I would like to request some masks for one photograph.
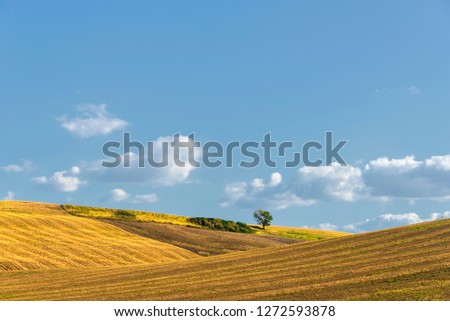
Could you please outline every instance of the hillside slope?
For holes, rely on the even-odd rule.
[[[147,212],[132,210],[123,210],[104,208],[90,207],[66,204],[61,206],[69,214],[80,217],[99,219],[104,221],[107,220],[111,223],[118,222],[148,222],[165,224],[164,226],[160,225],[161,228],[170,225],[194,227],[205,229],[206,228],[190,220],[190,217],[152,212]],[[343,236],[350,235],[350,233],[303,228],[288,227],[270,226],[264,231],[258,226],[251,225],[257,234],[274,236],[304,240],[317,240],[328,239]]]
[[[394,229],[315,242],[307,242],[197,259],[179,263],[119,268],[92,268],[81,270],[26,271],[9,271],[0,273],[0,298],[6,300],[406,300],[450,300],[450,219]]]
[[[93,220],[88,220],[68,215],[58,205],[9,201],[1,201],[0,206],[0,270],[18,270],[101,266],[105,267],[154,263],[181,261],[198,257],[196,255],[188,251],[172,245],[137,236],[105,223]]]
[[[203,229],[185,226],[148,222],[125,221],[111,220],[103,220],[107,222],[132,233],[177,246],[186,249],[202,256],[218,255],[238,251],[245,251],[253,249],[270,247],[285,244],[291,244],[301,241],[297,239],[280,237],[217,231]]]
[[[305,240],[312,241],[328,239],[345,236],[351,235],[351,233],[336,231],[323,230],[308,228],[289,227],[277,226],[269,226],[264,230],[255,225],[250,225],[255,229],[257,234],[281,237],[294,239],[301,240]]]

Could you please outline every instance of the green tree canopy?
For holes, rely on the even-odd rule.
[[[273,219],[272,214],[271,216],[270,212],[261,209],[254,212],[253,215],[258,224],[262,225],[262,227],[265,231],[265,227],[267,226],[270,226],[270,224]]]

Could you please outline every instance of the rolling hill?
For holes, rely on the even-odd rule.
[[[46,270],[6,271],[0,272],[0,299],[5,300],[450,300],[450,220],[442,220],[375,232],[310,242],[302,242],[227,254],[205,257],[195,257],[182,261],[153,264],[76,268],[71,267]]]
[[[252,249],[264,248],[278,245],[296,243],[299,239],[274,236],[235,233],[220,231],[216,231],[193,227],[159,223],[130,221],[110,220],[103,221],[114,225],[126,231],[183,248],[202,256],[216,255],[239,251],[246,251]]]
[[[312,241],[328,239],[333,238],[350,235],[350,233],[337,231],[319,230],[318,229],[306,228],[287,227],[279,226],[267,226],[265,231],[257,226],[253,225],[252,226],[255,230],[257,234],[262,235],[276,236],[286,238],[301,240],[305,240]]]
[[[160,223],[166,225],[156,225],[160,229],[166,229],[168,224],[177,226],[190,227],[204,229],[206,228],[190,220],[190,217],[152,212],[147,212],[132,210],[122,210],[72,205],[60,205],[69,214],[80,217],[97,219],[117,225],[121,225],[122,228],[129,229],[133,226],[133,232],[146,236],[150,235],[144,231],[150,229],[154,232],[157,230],[148,225],[143,224],[138,228],[138,224],[134,223],[130,224],[120,223],[118,222]],[[289,238],[301,240],[317,240],[326,239],[349,235],[351,233],[304,228],[269,226],[265,231],[255,225],[250,225],[256,234],[268,236],[278,236],[284,239]],[[184,230],[175,228],[164,232],[170,234],[175,230]],[[255,238],[245,238],[241,233],[233,238],[240,237],[250,240]],[[282,244],[287,242],[280,239]],[[168,237],[164,241],[172,239]],[[225,238],[225,233],[221,235]]]
[[[34,203],[3,201],[0,205],[0,270],[19,270],[65,268],[81,268],[97,266],[105,267],[180,261],[198,257],[194,253],[169,244],[141,237],[100,221],[88,220],[69,215],[58,205]]]

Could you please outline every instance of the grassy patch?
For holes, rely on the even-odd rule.
[[[276,226],[272,226],[266,227],[266,230],[263,230],[257,226],[251,226],[256,232],[257,234],[261,234],[277,236],[288,238],[300,239],[301,240],[314,241],[333,238],[343,236],[350,235],[350,233],[331,231],[319,230],[306,228],[284,227]]]
[[[131,210],[112,209],[91,207],[84,206],[68,205],[67,204],[62,206],[69,214],[82,217],[117,220],[131,220],[143,222],[151,222],[180,225],[184,226],[193,225],[188,221],[188,217],[166,214],[151,212],[147,212]]]
[[[351,234],[348,233],[332,231],[327,231],[304,228],[269,226],[263,231],[259,226],[215,218],[197,217],[190,217],[167,214],[129,210],[112,209],[71,205],[62,205],[66,212],[72,215],[91,218],[124,221],[150,222],[202,228],[213,230],[252,234],[275,236],[294,239],[312,241],[332,238]]]
[[[127,219],[134,219],[136,218],[136,214],[132,212],[127,210],[123,210],[119,209],[114,211],[114,215],[120,218]]]

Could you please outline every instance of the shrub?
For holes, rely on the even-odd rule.
[[[229,220],[224,220],[216,218],[193,217],[188,219],[189,222],[195,224],[199,225],[208,229],[232,232],[243,233],[254,233],[250,226],[244,223],[240,222],[236,222]]]
[[[130,218],[134,218],[136,215],[133,213],[129,211],[125,210],[117,209],[119,210],[114,210],[114,214],[119,218],[123,219]]]

